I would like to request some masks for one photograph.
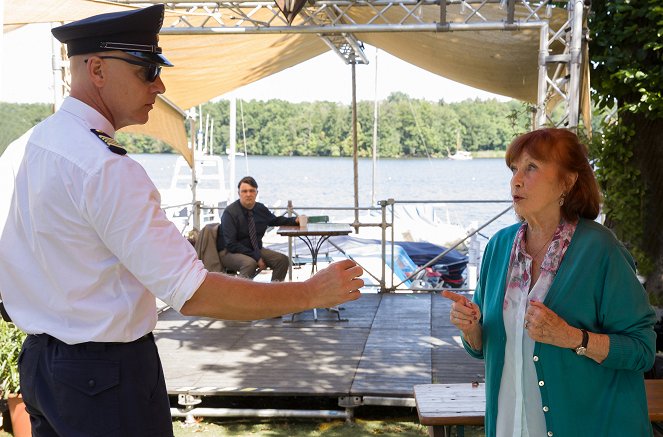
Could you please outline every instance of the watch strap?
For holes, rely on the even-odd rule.
[[[581,345],[577,346],[579,347],[574,348],[575,352],[580,355],[584,355],[586,351],[588,344],[589,336],[587,330],[583,329],[581,329],[582,335],[582,340]]]

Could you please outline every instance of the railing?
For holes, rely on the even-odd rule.
[[[433,265],[451,251],[459,246],[469,239],[476,238],[479,232],[512,209],[511,205],[478,227],[467,232],[465,236],[457,240],[449,247],[426,264],[417,268],[398,283],[394,285],[395,246],[394,225],[396,220],[394,207],[398,204],[466,204],[511,203],[511,200],[409,200],[397,201],[393,199],[378,201],[379,207],[361,207],[357,208],[343,207],[297,207],[296,211],[300,213],[311,210],[320,211],[380,211],[381,221],[377,223],[365,223],[355,220],[350,224],[357,231],[362,227],[378,227],[382,229],[381,248],[381,267],[380,278],[363,266],[365,272],[379,283],[379,292],[394,292],[402,285],[409,281],[415,284],[421,272]],[[391,245],[391,286],[387,286],[386,276],[387,256],[387,244]],[[429,292],[434,290],[430,288],[415,287],[403,288],[399,290],[410,290],[414,292]],[[353,258],[331,240],[327,241],[339,251],[346,257]],[[295,208],[288,201],[288,213],[291,215],[295,213]],[[391,229],[391,237],[387,239],[387,229]],[[462,288],[458,291],[471,291],[472,288]],[[289,243],[289,254],[292,259],[291,245]],[[478,260],[478,253],[473,261],[471,256],[470,262]],[[389,215],[390,220],[386,220]]]
[[[378,276],[362,265],[363,270],[379,284],[379,292],[394,292],[398,291],[427,292],[435,291],[440,288],[421,287],[416,285],[426,268],[434,265],[447,254],[461,245],[469,239],[469,266],[478,268],[480,256],[477,249],[471,250],[475,245],[477,236],[480,232],[512,209],[511,200],[401,200],[387,199],[378,202],[378,206],[372,207],[355,207],[329,206],[321,207],[307,206],[295,207],[290,200],[286,208],[279,208],[271,207],[272,210],[284,210],[289,217],[312,211],[318,212],[343,211],[352,212],[355,218],[359,211],[379,213],[380,222],[365,222],[355,219],[350,224],[357,234],[361,228],[381,228],[381,270]],[[452,204],[501,204],[509,203],[509,206],[475,228],[467,231],[465,235],[455,241],[439,254],[424,265],[419,267],[395,284],[395,249],[396,242],[394,231],[397,218],[395,210],[396,205],[419,204],[447,205]],[[205,206],[196,201],[195,206],[202,212],[212,213],[218,209],[220,217],[224,208]],[[346,257],[353,257],[331,240],[327,242]],[[293,260],[293,239],[289,236],[288,253],[289,258]],[[388,265],[392,265],[391,274],[391,280],[387,282],[387,273],[386,269]],[[190,204],[183,204],[163,207],[164,209],[181,208]],[[457,288],[456,291],[473,291],[472,281],[469,287],[464,288]],[[185,227],[179,231],[184,232],[193,213],[189,213]],[[387,244],[391,250],[391,263],[387,262],[388,253]],[[413,283],[412,287],[402,287],[409,281]],[[292,265],[288,276],[292,279]]]

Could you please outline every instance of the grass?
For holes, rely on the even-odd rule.
[[[346,423],[342,421],[334,421],[292,420],[282,421],[273,419],[267,422],[247,421],[202,421],[192,426],[185,425],[183,421],[174,421],[174,431],[176,437],[271,437],[369,437],[375,436],[388,437],[423,437],[429,435],[427,427],[421,425],[411,418],[395,418],[387,420],[357,419],[354,423]],[[483,427],[465,427],[465,437],[484,437]],[[456,435],[454,430],[452,435]]]
[[[367,410],[364,414],[359,407],[354,423],[347,423],[343,420],[301,419],[220,419],[216,420],[211,418],[199,419],[192,425],[185,424],[184,419],[174,419],[173,424],[175,437],[358,437],[421,437],[428,436],[428,431],[426,427],[419,424],[414,409],[406,408],[387,408]],[[465,427],[465,437],[484,437],[483,427]],[[0,430],[0,437],[12,437],[10,433]]]
[[[368,436],[400,437],[420,437],[428,435],[427,428],[409,420],[399,419],[387,421],[357,419],[353,424],[338,420],[331,421],[295,420],[271,420],[266,422],[246,421],[234,421],[214,422],[202,421],[193,426],[186,426],[182,420],[174,422],[175,437],[203,436],[208,437],[244,436],[285,437],[307,436],[314,437]]]

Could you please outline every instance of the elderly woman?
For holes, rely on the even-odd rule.
[[[472,302],[460,295],[446,291],[442,294],[453,301],[450,317],[452,323],[461,330],[465,348],[473,357],[486,359],[486,436],[510,437],[515,436],[646,436],[652,434],[642,374],[653,366],[655,354],[655,315],[644,290],[636,277],[634,262],[628,252],[609,230],[594,221],[599,212],[600,196],[598,186],[588,160],[586,147],[569,130],[548,128],[534,131],[516,138],[506,152],[506,163],[512,172],[511,187],[514,208],[521,222],[498,232],[486,246],[477,288]]]

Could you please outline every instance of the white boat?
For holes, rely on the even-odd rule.
[[[457,150],[454,154],[450,154],[449,153],[448,158],[454,160],[469,160],[473,159],[471,152],[464,150]]]
[[[196,186],[195,193],[195,201],[200,203],[201,207],[200,214],[200,229],[209,223],[220,222],[220,215],[223,208],[228,204],[228,190],[226,186],[224,174],[224,162],[222,156],[202,154],[194,157]],[[161,191],[162,201],[162,206],[170,220],[174,222],[183,233],[193,226],[194,213],[192,188],[193,180],[191,168],[183,156],[179,156],[176,162],[170,187]]]
[[[456,151],[453,155],[448,148],[448,158],[452,160],[469,160],[473,159],[471,152],[462,149],[462,144],[460,134],[460,130],[457,130],[456,137]]]

